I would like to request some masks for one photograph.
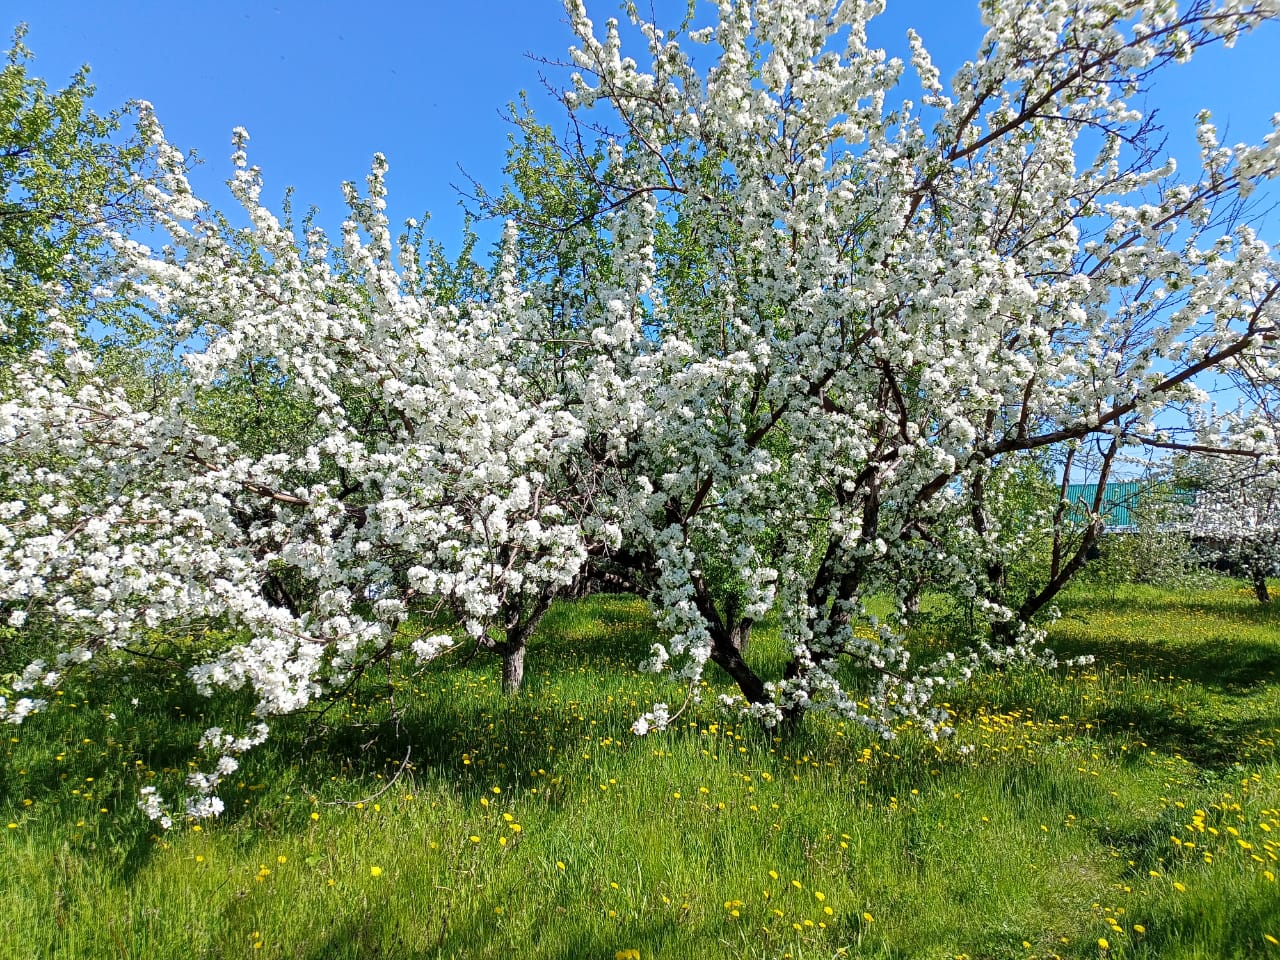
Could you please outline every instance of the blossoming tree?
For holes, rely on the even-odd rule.
[[[1276,455],[1275,415],[1264,403],[1247,410],[1222,417],[1213,423],[1203,425],[1198,443],[1179,458],[1178,481],[1195,489],[1195,501],[1186,511],[1188,533],[1197,543],[1200,552],[1215,561],[1223,561],[1251,583],[1259,603],[1271,602],[1267,579],[1280,573],[1280,459]]]
[[[55,656],[30,663],[16,686],[19,692],[56,684],[64,671],[107,651],[135,648],[149,629],[166,624],[224,624],[243,638],[228,647],[210,646],[191,676],[200,689],[251,687],[260,717],[290,712],[351,683],[369,664],[409,652],[426,661],[457,642],[452,633],[408,630],[408,617],[446,613],[474,643],[502,654],[506,689],[520,686],[526,641],[555,594],[575,578],[588,554],[616,542],[616,529],[594,505],[595,472],[608,458],[583,459],[584,421],[560,396],[534,393],[535,380],[522,369],[538,350],[540,315],[510,282],[509,264],[500,262],[481,299],[441,301],[410,242],[394,243],[384,213],[383,162],[376,162],[365,197],[348,189],[351,212],[338,250],[316,229],[301,238],[259,204],[260,176],[247,162],[239,133],[233,186],[249,225],[208,216],[189,191],[176,155],[155,198],[172,243],[160,256],[116,237],[133,264],[136,287],[182,339],[201,344],[183,357],[188,375],[173,393],[142,405],[68,339],[14,368],[15,391],[0,406],[6,485],[27,495],[3,503],[0,588],[14,626],[39,626],[68,640]],[[192,773],[189,814],[217,813],[216,784],[267,731],[258,725],[239,735],[212,730],[203,744],[219,756],[213,769]],[[286,423],[250,428],[244,413],[226,422],[228,399],[268,405],[266,416]],[[41,706],[38,696],[0,704],[11,723]],[[147,811],[168,818],[167,807],[151,795]]]
[[[583,128],[612,131],[613,145],[597,176],[605,210],[650,238],[635,265],[654,332],[646,430],[634,438],[633,454],[646,497],[629,516],[627,534],[646,544],[659,572],[655,601],[669,636],[652,661],[695,678],[710,659],[734,677],[750,710],[773,720],[821,705],[886,732],[901,715],[930,719],[932,690],[969,670],[976,657],[1019,655],[1017,643],[917,669],[894,622],[869,616],[867,597],[901,592],[903,568],[925,563],[960,589],[978,592],[979,573],[933,534],[981,473],[1007,457],[1099,435],[1115,447],[1160,440],[1151,418],[1172,405],[1198,402],[1197,378],[1256,349],[1276,331],[1278,276],[1272,254],[1250,229],[1227,223],[1234,203],[1278,171],[1280,132],[1256,146],[1223,146],[1208,115],[1200,114],[1201,169],[1185,177],[1158,150],[1158,127],[1134,105],[1152,77],[1211,43],[1229,43],[1279,11],[1273,3],[983,3],[988,33],[977,55],[945,85],[916,33],[909,34],[919,98],[902,98],[904,65],[867,46],[867,24],[884,4],[809,0],[723,3],[714,26],[675,34],[636,20],[647,49],[627,57],[618,23],[595,26],[581,2],[569,0],[577,73],[565,101]],[[728,562],[748,586],[751,615],[778,603],[792,658],[784,677],[769,683],[744,660],[707,583],[706,570]],[[696,237],[706,260],[695,295],[662,285],[655,239],[674,222]],[[1007,624],[1018,612],[988,603],[990,619]],[[661,705],[639,727],[664,722]],[[767,530],[773,555],[759,549]]]
[[[0,67],[0,359],[5,362],[40,343],[49,303],[57,304],[63,321],[81,325],[91,320],[100,328],[126,320],[126,302],[95,296],[95,287],[109,278],[116,267],[111,248],[97,228],[109,224],[118,229],[146,222],[147,205],[140,185],[152,171],[146,144],[122,131],[130,112],[124,108],[101,117],[90,108],[94,91],[87,67],[78,71],[64,88],[50,92],[44,82],[30,74],[31,53],[22,42],[26,27],[19,27]]]

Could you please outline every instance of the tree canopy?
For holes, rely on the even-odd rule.
[[[138,138],[124,136],[123,126],[131,111],[125,107],[100,116],[89,107],[94,93],[87,67],[78,71],[64,88],[51,92],[44,80],[31,75],[31,52],[23,45],[24,28],[18,28],[0,75],[0,358],[15,357],[40,345],[47,338],[45,327],[51,316],[80,330],[86,323],[95,323],[100,334],[121,322],[128,315],[121,302],[112,300],[107,288],[120,272],[115,251],[103,232],[107,229],[129,231],[145,222],[150,202],[146,189],[149,175],[147,150]]]

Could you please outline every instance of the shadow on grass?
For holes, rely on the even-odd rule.
[[[622,710],[593,723],[587,713],[634,675],[652,640],[652,626],[644,607],[632,598],[592,598],[575,605],[558,605],[549,612],[530,645],[524,686],[513,696],[499,690],[499,664],[497,656],[481,653],[468,661],[466,654],[430,666],[417,675],[395,678],[385,672],[368,677],[355,696],[372,702],[363,722],[355,723],[340,708],[325,716],[323,730],[303,720],[309,730],[308,763],[322,761],[347,773],[381,773],[388,759],[398,760],[411,747],[413,769],[436,768],[468,781],[481,770],[492,777],[496,759],[506,763],[508,780],[519,775],[529,757],[546,757],[549,747],[562,748],[589,729],[619,735]],[[400,711],[394,718],[390,708],[394,699]]]
[[[1181,899],[1166,899],[1151,906],[1148,912],[1148,926],[1152,932],[1145,944],[1151,957],[1184,956],[1188,944],[1200,941],[1216,944],[1221,952],[1215,953],[1215,960],[1232,960],[1236,958],[1255,958],[1274,953],[1275,947],[1263,939],[1263,934],[1276,928],[1277,902],[1274,894],[1255,889],[1249,890],[1236,890],[1230,898],[1230,910],[1224,910],[1221,901],[1185,902]]]
[[[405,779],[427,781],[469,802],[497,786],[505,792],[528,786],[536,772],[545,803],[558,807],[567,801],[557,778],[570,783],[604,740],[620,741],[609,749],[648,751],[628,731],[636,716],[674,692],[670,686],[651,689],[635,666],[648,655],[655,631],[646,605],[632,597],[598,596],[552,608],[531,645],[526,691],[511,698],[499,692],[497,658],[481,657],[463,668],[454,663],[435,664],[415,677],[398,668],[371,672],[348,699],[319,721],[302,715],[274,721],[271,741],[246,755],[242,769],[223,794],[229,806],[223,820],[273,830],[303,830],[310,809],[295,798],[313,795],[324,801],[355,800],[354,789],[371,795],[395,777],[406,755]],[[1177,753],[1213,771],[1240,761],[1246,747],[1260,756],[1276,756],[1274,736],[1280,718],[1236,720],[1213,716],[1209,709],[1178,710],[1174,693],[1145,702],[1123,696],[1080,706],[1066,684],[1045,675],[1041,681],[1004,685],[1000,703],[1099,721],[1101,733],[1137,737],[1161,753]],[[1211,690],[1242,696],[1274,683],[1280,668],[1280,645],[1256,640],[1165,644],[1151,638],[1098,641],[1070,632],[1053,640],[1063,656],[1090,654],[1123,670],[1148,669],[1157,677],[1181,677]],[[146,689],[153,680],[137,667],[129,683],[143,693],[131,745],[153,770],[170,770],[170,784],[179,779],[207,722],[204,715],[247,719],[247,699],[230,695],[211,703],[186,687]],[[121,816],[97,842],[95,854],[116,863],[121,882],[129,883],[146,864],[154,847],[152,825],[136,816]],[[900,743],[894,750],[904,756],[889,768],[868,769],[868,796],[882,800],[929,782],[931,765],[950,772],[924,745]],[[834,738],[806,724],[789,734],[780,754],[816,754],[852,769],[865,737]],[[57,801],[68,767],[46,759],[23,780],[0,783],[0,800],[26,795]],[[142,781],[132,775],[110,774],[110,761],[84,756],[74,773],[97,777],[117,809],[131,809]],[[1056,789],[1033,778],[1005,783],[1010,797]],[[766,758],[762,749],[757,762],[776,773],[794,773],[784,756]],[[768,663],[776,644],[762,636],[752,655]],[[1220,605],[1187,601],[1185,607],[1221,615]],[[698,734],[685,727],[664,734],[669,743]],[[1128,601],[1102,606],[1109,614]],[[221,719],[229,731],[240,724]]]
[[[1174,615],[1181,618],[1218,620],[1280,629],[1280,604],[1259,604],[1253,596],[1219,591],[1202,591],[1174,594],[1154,589],[1129,588],[1140,592],[1126,596],[1104,591],[1091,591],[1082,586],[1060,598],[1058,605],[1066,615],[1079,610],[1089,613],[1103,612],[1114,617],[1135,619],[1157,615]]]
[[[229,826],[245,821],[265,830],[303,829],[310,814],[306,805],[282,800],[311,794],[325,800],[351,800],[353,789],[372,793],[395,777],[406,754],[405,780],[430,779],[464,797],[528,784],[530,772],[577,765],[582,743],[608,737],[631,740],[628,726],[649,704],[623,699],[617,691],[633,687],[637,668],[652,641],[652,622],[646,606],[634,598],[605,596],[557,606],[548,615],[531,645],[525,693],[508,697],[499,691],[497,658],[484,655],[465,667],[443,662],[414,675],[397,666],[371,670],[347,697],[317,719],[318,711],[273,719],[271,739],[242,757],[242,766],[219,791],[228,806],[220,819]],[[122,884],[129,885],[150,860],[159,827],[133,812],[142,785],[155,784],[166,797],[177,793],[190,763],[201,756],[195,745],[210,725],[236,733],[252,722],[252,694],[223,692],[207,700],[183,680],[184,668],[132,663],[85,677],[83,684],[68,688],[56,715],[36,718],[23,733],[22,760],[0,765],[0,803],[20,810],[27,799],[39,810],[84,810],[89,828],[71,829],[75,815],[51,819],[75,853],[102,861]],[[99,804],[117,813],[99,818]],[[109,711],[120,719],[105,723],[102,718]]]
[[[380,956],[400,960],[441,960],[479,956],[534,956],[548,960],[576,960],[611,957],[625,949],[638,949],[642,958],[659,954],[670,934],[667,928],[651,926],[639,929],[631,924],[619,927],[618,937],[606,938],[584,929],[572,931],[567,937],[560,930],[544,939],[542,931],[565,921],[565,911],[543,917],[542,922],[531,929],[520,927],[511,932],[502,918],[494,915],[488,900],[465,921],[450,920],[451,910],[425,904],[420,917],[422,932],[401,930],[403,913],[373,905],[360,919],[326,924],[323,930],[290,945],[284,955],[302,960],[361,960]],[[696,943],[701,935],[686,928],[682,937]],[[424,940],[435,942],[427,947],[409,945]],[[220,960],[221,954],[210,952],[206,956]]]
[[[1280,733],[1280,715],[1265,718],[1231,719],[1209,715],[1177,714],[1166,704],[1156,703],[1128,703],[1102,709],[1095,714],[1103,734],[1125,732],[1137,737],[1148,747],[1168,755],[1177,755],[1206,770],[1219,771],[1243,762],[1257,763],[1275,760],[1280,754],[1276,741]],[[1139,756],[1135,753],[1128,758],[1128,762],[1138,762]]]
[[[1055,631],[1051,646],[1062,657],[1093,656],[1097,662],[1124,671],[1149,671],[1158,676],[1187,680],[1217,692],[1234,695],[1248,694],[1265,685],[1280,683],[1280,622],[1277,640],[1272,642],[1225,637],[1193,641],[1183,639],[1173,643],[1158,638],[1135,636],[1105,640],[1091,638],[1064,625]]]

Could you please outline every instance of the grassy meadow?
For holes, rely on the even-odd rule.
[[[1195,592],[1077,587],[1066,599],[1049,644],[1064,655],[1094,655],[1092,667],[995,672],[953,696],[957,735],[936,745],[909,729],[883,743],[847,723],[815,717],[784,738],[717,714],[710,695],[666,734],[635,738],[628,725],[656,699],[679,701],[679,690],[636,669],[653,636],[644,605],[627,597],[597,597],[553,609],[531,649],[525,691],[511,699],[499,693],[496,662],[482,659],[372,674],[327,714],[283,720],[222,792],[229,809],[219,821],[159,832],[134,809],[139,786],[180,781],[211,705],[143,661],[118,665],[63,689],[44,715],[5,731],[0,775],[0,958],[555,958],[559,960],[691,958],[1175,958],[1280,957],[1280,611],[1263,610],[1238,583]],[[758,634],[751,657],[782,660],[776,635]],[[247,720],[248,703],[220,703],[218,721],[238,712]]]

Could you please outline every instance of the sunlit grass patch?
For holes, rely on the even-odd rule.
[[[596,597],[554,609],[533,642],[524,692],[503,697],[492,661],[372,672],[327,714],[283,721],[228,785],[224,818],[159,834],[133,807],[140,785],[179,780],[211,715],[248,717],[248,703],[204,701],[135,662],[63,690],[42,719],[6,732],[0,787],[6,871],[0,871],[0,956],[545,957],[916,957],[1157,957],[1280,956],[1280,889],[1275,880],[1280,837],[1280,686],[1269,667],[1280,646],[1275,621],[1225,590],[1192,595],[1140,590],[1104,598],[1072,595],[1050,641],[1065,652],[1097,656],[1088,668],[993,672],[953,697],[956,735],[935,743],[908,726],[886,743],[845,722],[816,716],[786,735],[721,716],[706,697],[664,735],[637,738],[628,731],[637,714],[674,693],[667,681],[635,671],[653,636],[645,605],[631,598]],[[764,629],[751,656],[778,657],[776,634]]]

